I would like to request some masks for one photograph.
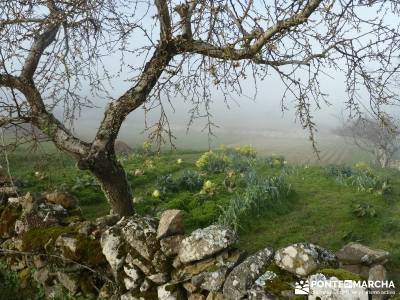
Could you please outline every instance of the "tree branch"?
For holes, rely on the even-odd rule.
[[[161,40],[170,40],[171,38],[171,22],[170,18],[168,5],[166,0],[155,0],[155,2],[158,12],[158,17],[160,24],[160,30]]]
[[[34,74],[45,49],[55,40],[60,24],[56,23],[49,17],[50,22],[45,28],[44,32],[36,36],[26,59],[22,70],[21,77],[27,79],[32,80]]]
[[[279,21],[274,25],[265,30],[256,40],[252,45],[243,49],[237,49],[230,45],[227,45],[223,47],[216,46],[210,43],[200,40],[180,39],[177,44],[179,51],[184,52],[195,53],[205,55],[210,57],[228,60],[234,60],[251,59],[258,55],[263,46],[277,34],[285,32],[292,28],[300,25],[308,21],[309,16],[316,10],[322,1],[323,0],[310,0],[304,8],[298,13],[286,19]]]

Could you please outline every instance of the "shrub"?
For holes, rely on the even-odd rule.
[[[275,205],[276,201],[284,198],[288,196],[291,190],[291,186],[287,182],[286,177],[282,176],[266,178],[259,178],[255,172],[246,173],[244,180],[245,180],[246,184],[245,190],[240,194],[235,194],[231,199],[228,206],[224,208],[221,208],[221,214],[218,220],[219,224],[230,227],[236,231],[238,230],[242,219],[251,215],[260,215],[265,209],[273,207]]]
[[[210,173],[220,173],[224,172],[228,165],[229,161],[228,157],[223,153],[215,153],[211,151],[208,151],[201,155],[201,156],[196,162],[196,166],[201,170]]]
[[[208,180],[204,182],[202,189],[200,192],[200,194],[203,194],[211,196],[216,192],[216,184],[211,181],[212,180]]]
[[[237,153],[233,153],[229,155],[229,168],[240,173],[248,172],[249,171],[253,168],[255,160],[253,157],[245,156]]]
[[[187,190],[191,192],[193,192],[197,191],[202,188],[204,181],[200,174],[198,172],[189,170],[185,170],[180,177],[177,178],[177,185],[180,189]]]
[[[350,177],[353,173],[352,168],[348,166],[343,165],[339,165],[329,164],[325,169],[327,176],[338,177]]]
[[[284,156],[273,154],[265,159],[267,166],[274,168],[278,168],[282,167],[286,165],[286,161],[284,157]]]
[[[239,154],[243,156],[249,157],[251,158],[255,158],[257,154],[256,150],[255,149],[252,145],[243,145],[235,148],[235,151]]]
[[[329,165],[325,169],[327,176],[335,177],[336,182],[343,185],[347,185],[356,187],[358,191],[371,193],[376,192],[383,195],[390,194],[392,191],[392,187],[391,187],[387,178],[382,178],[375,175],[369,165],[365,163],[361,162],[356,164],[353,168],[346,166]]]
[[[169,192],[174,192],[178,191],[178,187],[172,176],[172,174],[167,174],[165,175],[159,176],[156,181],[156,190],[158,190],[160,194],[165,194]]]
[[[361,203],[363,204],[358,204],[354,205],[353,213],[358,217],[375,217],[376,215],[376,211],[373,205],[369,204]]]

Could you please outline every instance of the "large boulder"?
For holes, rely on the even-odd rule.
[[[181,247],[178,255],[179,259],[183,264],[203,259],[208,257],[225,249],[230,247],[236,240],[235,233],[231,230],[217,225],[213,225],[206,228],[193,231],[191,235],[182,240]]]
[[[289,246],[278,250],[275,254],[275,262],[280,268],[298,276],[306,276],[310,274],[318,269],[325,267],[337,267],[337,259],[335,255],[329,251],[318,246],[313,244],[303,243],[297,243]]]
[[[167,210],[163,212],[160,218],[160,219],[157,232],[157,237],[158,239],[169,236],[177,234],[183,234],[184,232],[183,219],[183,212],[180,210],[174,209],[172,210]]]
[[[338,251],[336,254],[341,264],[348,265],[353,265],[362,264],[367,265],[378,264],[383,264],[389,260],[390,253],[386,251],[378,249],[372,249],[364,245],[357,243],[351,242]]]
[[[224,296],[228,299],[241,299],[246,296],[251,288],[255,282],[264,272],[266,267],[271,263],[273,256],[273,250],[270,248],[266,248],[249,257],[231,271],[226,280],[223,287],[223,292]]]

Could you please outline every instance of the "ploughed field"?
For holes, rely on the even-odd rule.
[[[391,252],[392,257],[389,269],[395,278],[400,279],[400,172],[396,170],[377,170],[362,162],[346,165],[328,164],[338,162],[347,150],[339,146],[324,154],[325,164],[321,165],[298,162],[294,165],[283,156],[259,154],[249,145],[236,148],[223,147],[212,152],[192,151],[176,151],[155,155],[146,146],[119,158],[125,167],[134,192],[134,201],[137,212],[143,214],[159,215],[164,209],[175,208],[184,210],[186,226],[189,230],[214,223],[218,223],[235,228],[239,233],[239,247],[252,252],[269,245],[276,248],[297,242],[312,242],[335,251],[350,241],[359,241],[374,248],[381,248]],[[107,214],[110,209],[96,180],[90,174],[78,170],[70,157],[56,151],[51,145],[45,145],[34,153],[25,148],[20,148],[7,155],[12,176],[23,186],[23,190],[38,193],[55,190],[67,191],[77,196],[85,217],[92,219]],[[4,173],[8,166],[3,156],[1,163]]]

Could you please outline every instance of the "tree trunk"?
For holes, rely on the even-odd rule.
[[[131,188],[128,181],[126,173],[121,164],[113,157],[107,157],[103,158],[98,158],[88,166],[85,163],[82,167],[82,163],[79,167],[83,169],[89,169],[95,176],[98,180],[103,191],[112,209],[113,213],[117,214],[120,216],[128,216],[134,214],[133,198]]]

